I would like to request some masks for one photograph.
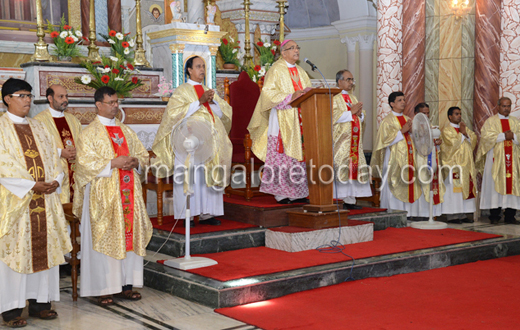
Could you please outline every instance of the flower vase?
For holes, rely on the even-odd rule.
[[[57,57],[57,61],[61,63],[65,63],[70,62],[72,61],[72,57],[70,56],[66,56],[58,55]]]
[[[223,69],[226,70],[235,70],[235,64],[230,63],[226,63],[224,64],[223,65]]]
[[[161,98],[163,102],[168,102],[170,98],[171,97],[166,96],[164,96],[162,97]]]

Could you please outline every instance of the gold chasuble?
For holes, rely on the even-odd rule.
[[[53,137],[58,149],[64,149],[70,147],[75,147],[75,141],[79,138],[82,128],[80,121],[72,114],[64,112],[65,117],[59,118],[54,118],[48,109],[41,112],[33,118],[42,122]],[[65,175],[62,184],[60,197],[61,203],[69,203],[73,201],[73,190],[71,189],[74,185],[74,177],[73,177],[76,161],[74,160],[70,162],[64,158],[60,158],[61,164]]]
[[[487,153],[493,148],[493,159],[492,174],[495,185],[495,189],[499,194],[504,195],[511,194],[516,196],[520,196],[520,165],[519,161],[520,151],[520,147],[511,140],[507,140],[497,143],[496,141],[499,134],[510,130],[520,138],[520,122],[517,118],[510,116],[506,119],[500,119],[498,114],[487,119],[482,128],[480,142],[476,158],[476,167],[479,172],[483,173]]]
[[[172,129],[186,117],[190,104],[199,100],[199,96],[195,86],[186,83],[179,86],[171,97],[165,111],[152,147],[153,152],[158,157],[151,159],[153,165],[157,167],[151,167],[157,171],[156,177],[163,178],[172,175],[174,166],[174,155],[171,143],[171,135]],[[212,124],[216,131],[214,138],[214,145],[215,147],[214,158],[205,164],[205,173],[206,185],[209,187],[226,187],[229,183],[231,167],[232,145],[228,135],[231,128],[232,110],[230,106],[215,93],[214,99],[218,104],[222,112],[221,118],[211,112],[211,108],[208,108],[209,104],[201,106],[191,117],[201,118]],[[222,166],[226,171],[213,171],[214,166]],[[200,86],[206,91],[209,89],[205,86]]]
[[[64,262],[64,255],[72,249],[66,226],[67,224],[58,194],[40,194],[31,190],[21,199],[0,184],[0,199],[2,203],[0,210],[0,259],[10,268],[18,273],[29,274],[49,269]],[[37,181],[53,182],[62,172],[54,141],[42,123],[33,119],[26,118],[29,124],[14,124],[6,114],[0,117],[0,178],[10,178]]]
[[[476,172],[473,153],[477,143],[477,138],[475,133],[468,128],[466,130],[471,143],[466,138],[462,141],[462,134],[458,128],[448,125],[442,131],[441,137],[443,142],[440,146],[441,150],[441,162],[444,167],[448,166],[453,169],[452,174],[453,192],[458,193],[462,192],[464,200],[476,197],[475,185],[476,187]],[[447,168],[442,171],[447,170]]]
[[[125,171],[114,168],[110,177],[97,177],[113,159],[120,155],[126,155],[138,158],[143,174],[146,170],[148,165],[148,153],[134,132],[116,119],[116,127],[104,126],[97,117],[94,121],[84,129],[76,143],[77,147],[76,187],[74,198],[74,214],[81,218],[85,188],[87,184],[91,183],[89,208],[92,233],[92,246],[94,250],[118,260],[126,259],[126,252],[131,251],[140,256],[146,256],[146,247],[151,238],[152,232],[152,226],[148,216],[143,198],[141,184],[139,176],[135,170]]]
[[[390,156],[388,162],[388,173],[387,182],[381,184],[388,184],[390,190],[394,197],[403,202],[408,203],[414,203],[422,194],[420,183],[416,178],[416,172],[413,171],[414,165],[415,148],[413,142],[409,133],[404,134],[404,139],[392,145],[390,145],[395,139],[405,122],[412,120],[406,116],[395,116],[391,111],[383,120],[380,125],[375,143],[371,161],[372,172],[375,177],[381,177],[383,173],[383,169],[385,153],[386,148],[390,148]]]
[[[352,121],[341,123],[336,123],[345,111],[350,111],[352,106],[358,103],[357,99],[354,95],[344,94],[339,94],[333,97],[333,116],[334,162],[334,166],[337,171],[337,179],[341,182],[345,182],[349,180],[358,180],[367,181],[369,172],[367,166],[363,149],[362,138],[365,125],[356,114],[352,116]]]
[[[268,130],[270,110],[282,102],[290,95],[294,94],[295,90],[291,74],[285,60],[281,58],[273,64],[267,72],[261,94],[248,127],[252,141],[252,150],[257,157],[265,162],[267,152]],[[289,109],[277,111],[278,120],[283,148],[284,154],[301,162],[304,158],[302,147],[302,136],[301,129],[294,129],[300,127],[300,115],[297,107]],[[296,65],[302,89],[312,87],[310,80],[307,74],[300,66]]]

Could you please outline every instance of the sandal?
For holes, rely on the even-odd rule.
[[[27,326],[27,321],[21,317],[19,316],[14,318],[9,321],[5,322],[5,326],[11,328],[19,328]]]
[[[114,304],[113,297],[110,295],[106,296],[101,296],[97,297],[97,304],[102,307],[109,306]]]
[[[54,310],[44,310],[37,312],[33,312],[29,311],[29,316],[39,318],[43,320],[51,320],[57,318],[58,316],[57,312]]]
[[[140,293],[136,291],[129,290],[125,290],[127,291],[124,291],[115,295],[115,297],[128,300],[136,301],[141,299],[142,297]]]

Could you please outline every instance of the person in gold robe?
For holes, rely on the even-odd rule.
[[[440,171],[441,162],[440,151],[440,147],[442,144],[442,138],[433,139],[434,149],[429,157],[423,157],[416,153],[416,165],[417,177],[422,189],[422,194],[419,200],[420,206],[420,215],[413,220],[429,220],[429,212],[430,194],[433,189],[433,203],[432,216],[440,216],[442,213],[442,204],[445,200],[444,197],[446,189],[444,183],[443,176],[444,172]],[[416,105],[414,109],[414,115],[421,113],[425,115],[430,119],[430,112],[429,105],[423,102]],[[436,157],[437,168],[431,177],[431,167],[428,160],[432,157]],[[432,130],[439,128],[436,126],[431,126]]]
[[[343,209],[361,209],[361,206],[356,205],[356,197],[368,197],[372,196],[371,188],[369,183],[368,170],[364,153],[362,139],[363,139],[365,112],[362,108],[363,104],[359,102],[352,92],[355,84],[355,81],[351,72],[347,70],[339,70],[336,75],[336,80],[338,87],[342,89],[342,93],[333,97],[333,117],[334,165],[336,173],[336,177],[333,197],[343,199]]]
[[[476,156],[476,168],[482,175],[482,181],[480,209],[490,209],[489,219],[491,224],[497,223],[501,218],[501,212],[504,208],[504,222],[511,224],[520,224],[515,218],[516,210],[520,208],[520,149],[518,137],[520,136],[520,120],[510,115],[512,102],[508,97],[501,97],[498,103],[498,114],[488,118],[482,127],[479,147]]]
[[[474,132],[469,129],[462,120],[461,111],[460,107],[450,107],[447,113],[450,124],[443,128],[441,137],[443,141],[441,145],[441,161],[443,168],[449,168],[450,172],[445,179],[446,192],[442,206],[442,213],[446,215],[449,223],[469,223],[474,222],[467,217],[467,214],[475,212],[476,207],[475,203],[476,189],[476,173],[473,152],[477,144],[477,138]]]
[[[285,40],[281,46],[281,58],[270,67],[266,75],[263,87],[248,128],[252,141],[252,150],[259,159],[265,162],[260,188],[261,192],[274,195],[278,203],[285,204],[307,202],[308,190],[302,129],[301,110],[290,106],[291,101],[305,93],[304,89],[312,87],[310,80],[306,72],[295,63],[299,60],[300,48],[294,40]]]
[[[377,135],[371,160],[372,175],[381,178],[381,194],[380,203],[381,207],[390,209],[407,211],[408,217],[424,217],[428,209],[421,205],[419,201],[422,193],[421,186],[416,177],[415,147],[411,135],[411,131],[412,123],[411,119],[403,114],[406,104],[405,95],[401,92],[394,92],[389,95],[388,101],[392,110],[383,120],[380,125]]]
[[[75,174],[76,185],[73,208],[74,214],[81,219],[81,274],[80,293],[82,297],[97,296],[99,305],[106,306],[114,303],[112,295],[119,293],[116,297],[123,299],[136,300],[141,299],[141,295],[131,289],[143,286],[143,258],[146,253],[146,247],[152,236],[152,227],[143,198],[140,176],[149,163],[148,153],[134,131],[116,119],[119,101],[115,90],[110,87],[101,87],[95,92],[94,97],[98,115],[82,132],[77,143],[77,166]]]
[[[62,191],[60,195],[60,199],[62,203],[71,203],[73,200],[73,187],[74,181],[73,177],[75,165],[76,150],[75,146],[75,142],[79,138],[82,128],[80,121],[73,115],[66,111],[69,103],[67,90],[62,85],[52,85],[47,89],[46,94],[47,100],[49,101],[50,107],[36,115],[34,118],[42,122],[53,136],[55,141],[65,175],[63,182]]]
[[[60,301],[59,265],[64,262],[64,254],[71,251],[72,247],[66,228],[67,224],[58,194],[64,175],[60,163],[55,142],[43,124],[36,120],[26,117],[31,107],[32,88],[27,82],[17,79],[9,79],[4,84],[2,90],[2,99],[7,108],[7,113],[0,117],[0,199],[2,203],[0,210],[0,312],[6,325],[10,327],[21,327],[27,325],[27,321],[20,317],[28,299],[29,301],[29,316],[45,319],[55,319],[58,313],[51,308],[51,301]]]
[[[186,209],[186,198],[184,180],[184,165],[175,157],[171,143],[171,135],[173,127],[185,119],[190,117],[204,120],[212,126],[215,130],[213,158],[206,162],[203,167],[195,164],[197,168],[194,179],[193,193],[190,197],[191,216],[198,216],[202,224],[215,225],[220,225],[221,221],[213,217],[224,215],[223,195],[224,189],[229,183],[231,167],[232,145],[228,135],[231,128],[232,108],[212,90],[202,84],[205,78],[206,67],[203,58],[196,56],[187,60],[185,69],[188,81],[177,88],[170,99],[153,144],[152,149],[156,157],[152,159],[152,169],[156,171],[157,178],[166,178],[174,173],[174,214],[176,219],[185,219]],[[194,226],[193,220],[190,226]]]

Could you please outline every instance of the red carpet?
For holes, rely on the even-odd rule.
[[[235,195],[231,195],[230,197],[224,196],[224,202],[227,203],[235,204],[254,207],[261,208],[287,208],[289,205],[278,204],[275,199],[272,195],[261,196],[252,198],[250,202],[246,201],[244,197]],[[383,208],[376,208],[364,207],[359,210],[350,210],[348,215],[354,215],[367,213],[382,212],[387,210]],[[303,203],[299,203],[295,204],[290,204],[300,206],[306,205]]]
[[[216,260],[219,264],[214,266],[190,270],[190,272],[221,281],[225,281],[247,277],[273,273],[351,260],[340,253],[330,254],[312,250],[292,253],[263,247],[258,247],[239,250],[208,254],[203,256]],[[407,227],[405,228],[390,228],[380,231],[374,231],[374,241],[347,245],[344,252],[357,259],[441,246],[499,237],[501,235],[495,235],[454,229],[432,230],[423,230]]]
[[[191,235],[213,232],[222,231],[234,230],[254,227],[258,227],[257,226],[240,222],[233,221],[217,218],[221,221],[221,225],[219,226],[204,225],[203,222],[196,226],[190,230]],[[167,231],[169,232],[172,228],[176,221],[173,216],[164,216],[163,219],[163,224],[159,226],[155,217],[150,219],[154,228]],[[179,234],[185,234],[185,220],[179,220],[177,223],[173,232]]]
[[[266,301],[229,308],[216,309],[218,313],[267,330],[280,329],[393,329],[519,329],[520,316],[518,312],[520,285],[518,278],[520,271],[520,256],[513,256],[432,270],[389,277],[364,279],[298,293]]]

